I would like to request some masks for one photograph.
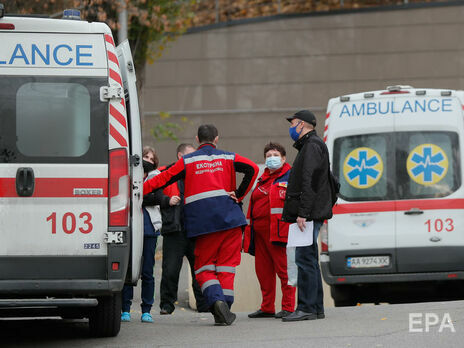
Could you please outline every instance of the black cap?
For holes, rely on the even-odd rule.
[[[313,125],[315,128],[316,124],[316,118],[314,114],[310,111],[308,110],[300,110],[293,115],[285,118],[290,122],[295,118],[306,122]]]

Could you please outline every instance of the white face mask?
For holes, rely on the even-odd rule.
[[[267,157],[265,163],[266,167],[272,170],[278,169],[283,165],[282,160],[280,156],[269,156],[271,157]]]

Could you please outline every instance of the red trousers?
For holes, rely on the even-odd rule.
[[[276,273],[280,279],[282,292],[282,309],[293,313],[295,306],[295,294],[296,288],[287,284],[288,283],[286,247],[274,245],[270,241],[270,227],[268,221],[256,221],[253,226],[255,233],[255,269],[260,284],[262,295],[261,311],[269,313],[275,313]]]
[[[208,234],[197,237],[195,241],[195,276],[209,307],[219,300],[227,303],[230,308],[234,300],[234,287],[235,269],[240,263],[241,257],[242,229],[239,227],[232,229]]]

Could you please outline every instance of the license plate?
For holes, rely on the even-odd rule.
[[[350,268],[373,268],[386,267],[390,265],[390,257],[388,256],[367,256],[363,257],[351,257],[347,258],[347,267]]]

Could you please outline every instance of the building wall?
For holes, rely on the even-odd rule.
[[[463,88],[464,76],[464,30],[464,6],[440,7],[296,17],[222,27],[184,35],[172,44],[160,59],[147,66],[142,106],[144,143],[155,146],[164,165],[175,158],[175,141],[155,142],[149,130],[160,120],[154,113],[161,111],[171,112],[171,120],[185,128],[180,133],[180,142],[193,142],[197,127],[203,123],[213,123],[219,128],[221,148],[237,152],[258,162],[263,162],[262,148],[269,140],[281,142],[288,150],[290,162],[295,156],[288,133],[288,124],[283,117],[303,108],[309,108],[318,115],[318,133],[322,134],[326,106],[329,98],[361,91],[383,89],[388,85],[403,84],[421,87],[458,89]]]

